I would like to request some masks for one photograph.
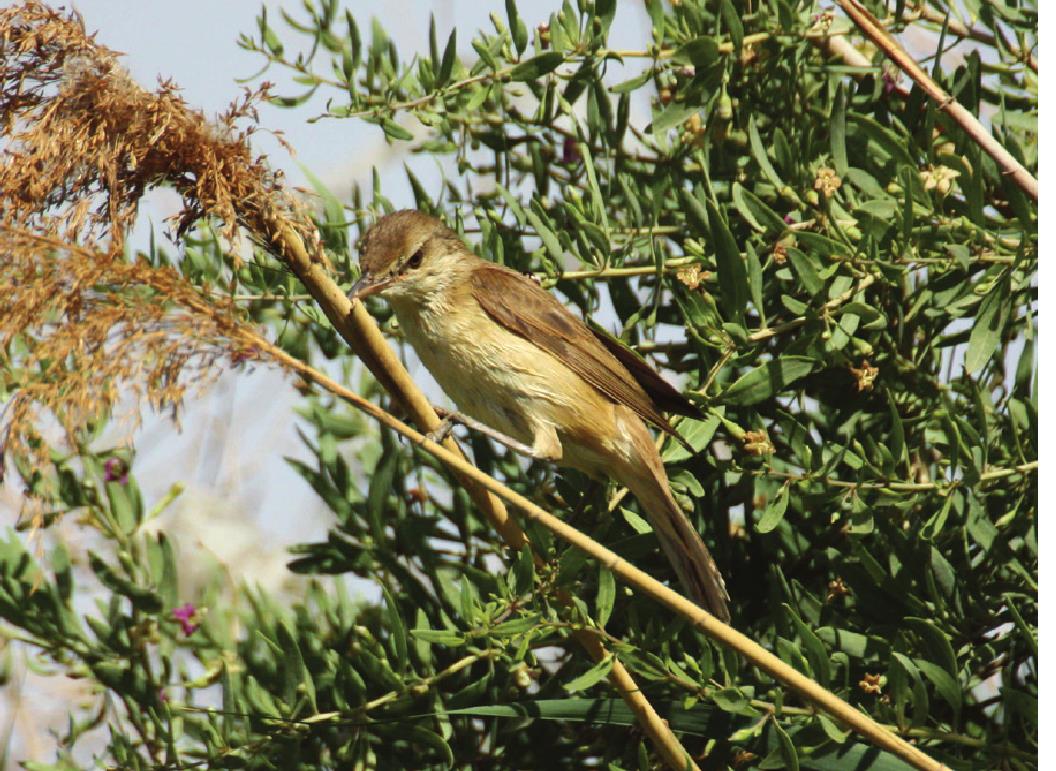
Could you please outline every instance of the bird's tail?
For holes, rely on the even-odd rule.
[[[728,606],[729,597],[724,581],[707,546],[672,496],[662,465],[657,457],[656,468],[640,468],[623,480],[647,513],[664,553],[674,569],[688,597],[724,622],[731,621]]]

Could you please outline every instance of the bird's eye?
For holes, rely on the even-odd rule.
[[[407,266],[413,269],[419,268],[422,263],[423,259],[423,250],[420,248],[415,252],[407,262]]]

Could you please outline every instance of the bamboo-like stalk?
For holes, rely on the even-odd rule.
[[[715,641],[738,652],[752,663],[876,745],[897,755],[916,768],[930,771],[946,767],[817,683],[799,672],[746,636],[718,619],[609,549],[476,468],[460,455],[450,451],[363,397],[287,353],[263,338],[247,331],[247,342],[285,367],[332,392],[436,457],[462,478],[469,480],[511,504],[525,516],[595,559],[617,578],[671,609]],[[596,635],[590,635],[589,639],[596,642],[592,655],[605,651]],[[592,649],[593,641],[586,648]]]
[[[865,35],[890,59],[904,72],[938,105],[939,109],[949,114],[976,143],[993,158],[1003,172],[1036,202],[1039,197],[1038,182],[1023,165],[1008,152],[979,121],[972,113],[937,84],[913,59],[898,42],[888,35],[878,20],[857,0],[838,0],[841,7]]]
[[[352,303],[328,274],[320,262],[313,260],[299,234],[277,214],[266,217],[270,224],[266,229],[273,247],[299,277],[336,329],[389,392],[402,403],[416,424],[425,432],[434,431],[440,424],[440,418],[385,340],[373,319],[360,302]],[[699,771],[698,766],[635,682],[633,676],[614,656],[608,679],[631,710],[642,729],[651,739],[665,763],[672,769]],[[467,462],[454,438],[448,437],[443,442],[445,455],[458,459],[459,466],[452,469],[473,500],[511,548],[532,548],[522,528],[509,516],[502,501],[471,475],[467,475],[459,469],[470,468],[477,472],[476,476],[491,479]],[[316,371],[290,357],[260,338],[252,343],[315,382],[324,384]],[[610,654],[597,634],[587,629],[573,635],[594,661],[601,661]],[[331,381],[325,386],[334,393],[335,382]],[[340,393],[343,397],[354,392],[344,389]]]

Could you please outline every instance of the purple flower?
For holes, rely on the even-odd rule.
[[[565,137],[562,148],[562,163],[568,165],[579,162],[582,157],[578,149],[577,144],[572,138]]]
[[[184,603],[186,604],[172,610],[171,614],[174,619],[179,622],[181,629],[185,636],[189,636],[195,632],[199,626],[195,621],[197,610],[193,603]]]
[[[882,83],[882,89],[885,96],[889,96],[898,89],[902,76],[901,70],[889,63],[885,63],[882,69],[881,79]]]
[[[789,214],[784,215],[783,220],[785,224],[792,224],[794,220],[791,213],[787,213]]]
[[[104,482],[116,482],[122,485],[127,484],[128,478],[128,466],[122,459],[115,457],[110,457],[104,463]]]

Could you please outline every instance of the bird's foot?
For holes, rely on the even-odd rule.
[[[472,430],[482,434],[517,453],[540,459],[547,459],[534,448],[460,412],[448,410],[437,410],[442,417],[442,423],[426,437],[437,443],[442,442],[450,432],[455,424],[461,424]]]
[[[441,423],[432,431],[427,434],[426,438],[440,445],[450,433],[457,421],[454,416],[458,413],[443,413]]]

